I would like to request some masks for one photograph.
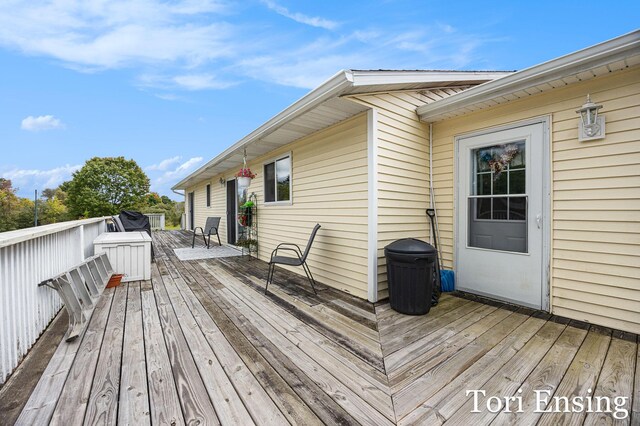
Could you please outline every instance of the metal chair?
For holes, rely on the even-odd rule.
[[[267,290],[269,283],[273,281],[273,276],[276,264],[292,266],[302,266],[315,294],[317,294],[315,287],[315,281],[307,264],[306,260],[315,237],[321,226],[320,224],[316,224],[310,236],[304,254],[298,245],[290,243],[282,243],[278,245],[271,255],[269,263],[269,269],[265,289],[265,294],[269,294]],[[289,251],[295,253],[296,257],[278,256],[278,250]]]
[[[204,229],[201,227],[195,227],[193,231],[192,246],[193,249],[195,244],[195,240],[197,233],[198,229],[200,230],[205,244],[208,250],[210,246],[211,235],[216,235],[218,240],[219,245],[221,246],[220,238],[218,232],[218,228],[220,223],[221,217],[207,217]]]

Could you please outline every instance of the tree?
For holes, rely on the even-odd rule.
[[[19,199],[15,193],[17,189],[13,188],[11,180],[3,178],[0,178],[0,232],[3,232],[17,229],[16,217],[16,213],[20,204]]]
[[[61,185],[61,189],[67,193],[66,204],[72,217],[96,217],[116,214],[125,209],[129,209],[143,202],[143,198],[149,191],[149,179],[143,171],[134,160],[127,160],[123,157],[94,157],[86,162],[82,168],[73,174],[72,180]]]

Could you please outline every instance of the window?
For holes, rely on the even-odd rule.
[[[525,141],[518,141],[505,145],[497,145],[473,150],[473,156],[475,164],[474,197],[477,205],[475,210],[477,219],[484,220],[498,220],[521,221],[526,220],[525,155]]]
[[[212,185],[208,184],[206,186],[206,206],[209,207],[211,206],[211,186]]]
[[[289,153],[285,156],[277,159],[264,165],[265,197],[265,202],[291,202],[291,157]]]

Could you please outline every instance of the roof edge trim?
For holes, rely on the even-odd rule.
[[[500,79],[488,82],[447,98],[417,108],[417,112],[421,120],[427,122],[443,114],[457,110],[472,103],[478,103],[509,93],[524,89],[556,79],[562,76],[574,74],[627,57],[629,53],[640,48],[640,29],[627,34],[525,69]]]

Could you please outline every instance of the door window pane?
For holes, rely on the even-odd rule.
[[[491,219],[491,198],[476,198],[477,205],[477,209],[476,218],[479,219],[487,219],[487,220]]]
[[[493,197],[493,201],[492,218],[494,220],[507,220],[508,212],[508,197]]]
[[[525,177],[525,169],[520,169],[518,170],[509,170],[509,194],[526,194]]]
[[[493,181],[493,194],[508,194],[508,172],[503,172],[498,175],[494,174]]]
[[[526,197],[509,197],[509,220],[526,220]]]
[[[477,182],[476,195],[491,195],[491,188],[492,178],[491,173],[478,173],[477,178]]]

